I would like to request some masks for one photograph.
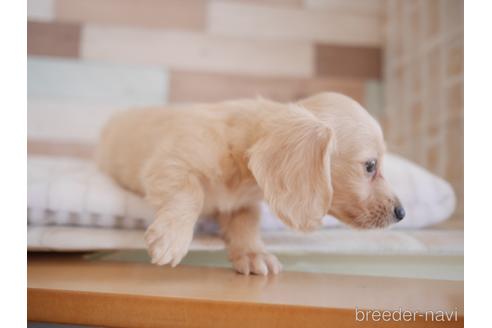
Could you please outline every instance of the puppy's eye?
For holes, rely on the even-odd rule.
[[[366,172],[372,175],[376,172],[377,166],[377,161],[375,160],[370,160],[365,163],[365,168]]]

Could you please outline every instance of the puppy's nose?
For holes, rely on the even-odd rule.
[[[406,213],[405,212],[404,208],[401,206],[397,206],[394,208],[394,212],[395,218],[399,221],[400,221],[404,218]]]

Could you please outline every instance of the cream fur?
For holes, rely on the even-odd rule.
[[[146,241],[153,263],[177,265],[187,253],[193,234],[194,224],[201,214],[211,214],[218,218],[231,261],[238,272],[259,274],[276,273],[281,270],[281,265],[274,255],[267,253],[259,235],[258,202],[264,197],[274,212],[287,225],[300,231],[310,231],[320,226],[322,217],[329,212],[351,226],[361,228],[384,227],[394,222],[393,207],[399,203],[383,179],[379,168],[385,151],[383,136],[378,123],[354,100],[336,93],[323,93],[291,104],[284,104],[262,99],[254,99],[128,111],[114,116],[103,130],[97,156],[99,166],[124,187],[144,196],[156,210],[156,218],[146,231]],[[378,172],[373,176],[368,176],[363,164],[370,159],[378,159]]]

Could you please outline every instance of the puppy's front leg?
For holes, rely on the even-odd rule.
[[[281,271],[282,265],[274,255],[267,252],[263,243],[260,237],[259,211],[257,206],[251,206],[229,213],[221,213],[219,216],[219,222],[224,239],[226,243],[229,257],[235,269],[240,273],[248,275],[249,273],[265,275],[269,273],[277,274]]]
[[[144,176],[144,182],[147,200],[157,209],[157,215],[155,220],[148,228],[145,234],[145,240],[153,263],[159,265],[164,265],[169,263],[174,267],[181,261],[188,251],[193,236],[194,226],[202,210],[204,199],[203,190],[199,179],[189,172],[183,171],[176,171],[175,167],[168,171],[160,167],[159,169],[149,169]]]

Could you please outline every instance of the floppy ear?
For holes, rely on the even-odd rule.
[[[330,159],[333,146],[333,131],[306,110],[297,106],[290,106],[282,115],[274,120],[268,130],[249,150],[249,161],[248,166],[264,194],[265,199],[273,211],[284,223],[293,228],[304,231],[313,230],[321,225],[321,218],[326,215],[331,204],[333,191],[330,170]]]

